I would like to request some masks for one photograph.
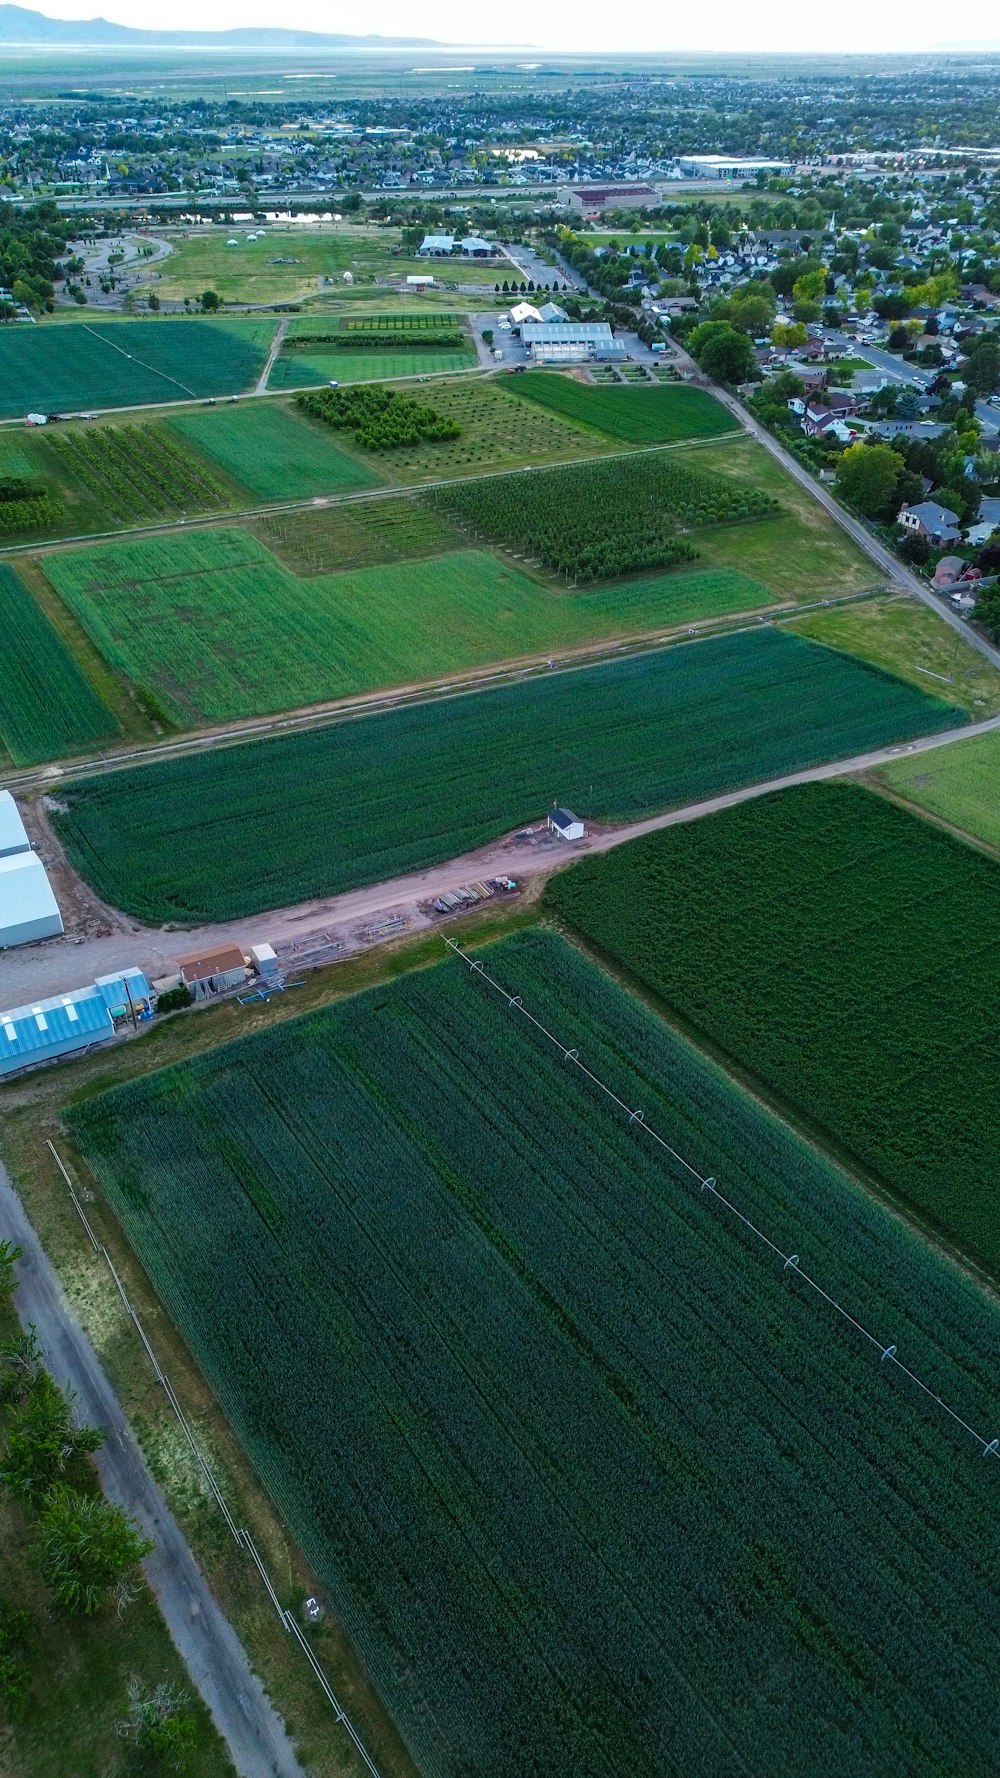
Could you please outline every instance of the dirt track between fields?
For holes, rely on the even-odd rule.
[[[448,862],[379,883],[229,921],[171,930],[147,926],[105,906],[74,876],[75,898],[67,898],[68,915],[80,923],[63,938],[23,947],[0,956],[0,1007],[9,1008],[86,984],[98,975],[136,964],[151,978],[172,974],[179,954],[235,942],[247,952],[251,944],[269,942],[279,951],[293,943],[313,962],[332,962],[400,934],[400,926],[383,933],[369,930],[387,919],[402,918],[408,931],[426,930],[439,922],[423,906],[445,891],[501,873],[519,880],[544,878],[580,857],[607,850],[645,834],[697,819],[770,792],[868,770],[911,753],[927,751],[1000,728],[1000,715],[989,719],[746,786],[630,824],[593,828],[582,841],[568,845],[543,839],[537,844],[518,844],[511,835]],[[53,834],[39,829],[40,850],[50,862],[57,885],[67,885],[72,873]],[[292,955],[287,964],[289,974],[309,965]],[[94,928],[102,918],[113,927],[103,937]]]

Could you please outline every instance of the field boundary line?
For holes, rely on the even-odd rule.
[[[978,1443],[983,1457],[1000,1457],[1000,1438],[986,1439],[897,1356],[897,1346],[874,1335],[801,1266],[798,1252],[787,1252],[720,1191],[715,1177],[704,1175],[648,1123],[642,1110],[630,1107],[615,1091],[583,1062],[576,1047],[568,1046],[527,1009],[520,995],[513,994],[488,973],[481,959],[471,957],[456,940],[445,936],[444,943],[477,976],[506,1001],[509,1009],[520,1013],[531,1024],[606,1097],[627,1116],[628,1127],[635,1126],[661,1148],[697,1183],[699,1190],[721,1205],[782,1263],[782,1271],[796,1276],[880,1353],[880,1364],[891,1364]]]
[[[62,1158],[51,1139],[46,1138],[46,1144],[67,1187],[70,1197],[95,1252],[105,1261],[123,1306],[143,1345],[157,1382],[161,1386],[197,1465],[234,1541],[246,1552],[257,1570],[283,1630],[292,1634],[305,1656],[339,1724],[344,1730],[371,1778],[381,1778],[381,1774],[353,1723],[341,1704],[318,1658],[292,1612],[284,1608],[249,1529],[237,1524],[214,1473],[199,1446],[173,1387],[161,1366],[106,1247],[99,1242]]]

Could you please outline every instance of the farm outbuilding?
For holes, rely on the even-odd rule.
[[[559,838],[566,841],[574,841],[583,837],[585,833],[585,823],[570,810],[555,806],[548,814],[548,828]]]
[[[0,858],[30,850],[30,842],[21,817],[13,797],[8,791],[1,791],[0,796]]]
[[[183,983],[197,1000],[246,984],[247,974],[243,953],[237,946],[230,944],[212,952],[188,954],[177,959]]]
[[[42,861],[35,853],[28,849],[0,856],[0,949],[59,935],[64,931],[63,922]]]
[[[5,1012],[0,1012],[0,1078],[29,1066],[76,1052],[114,1037],[119,1025],[150,1016],[150,989],[141,970],[131,967],[79,989]]]

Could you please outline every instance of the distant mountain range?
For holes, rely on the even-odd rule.
[[[0,4],[0,45],[127,47],[204,47],[313,49],[346,47],[417,48],[427,49],[445,47],[434,40],[419,38],[397,38],[374,35],[353,36],[276,28],[245,28],[214,32],[153,30],[128,27],[99,18],[82,21],[60,20],[14,4]]]

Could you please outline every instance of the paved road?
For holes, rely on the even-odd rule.
[[[827,337],[832,344],[855,356],[864,358],[896,384],[926,390],[940,373],[940,367],[932,368],[910,364],[906,360],[882,347],[859,341],[851,335],[831,332]],[[1000,426],[1000,414],[985,401],[979,400],[975,406],[976,416],[987,432],[996,432]]]
[[[136,963],[154,977],[172,972],[178,952],[211,949],[229,940],[246,950],[254,943],[282,944],[333,931],[349,941],[353,927],[394,914],[405,915],[411,931],[431,924],[418,907],[449,889],[502,873],[520,878],[550,875],[583,853],[605,851],[648,833],[693,820],[771,792],[877,767],[903,755],[931,750],[1000,728],[1000,715],[980,722],[809,768],[725,793],[627,825],[597,829],[576,846],[515,846],[503,839],[438,866],[339,894],[236,920],[172,933],[130,922],[131,930],[76,943],[62,939],[14,949],[0,960],[0,1005],[11,1007],[86,984],[96,976]]]
[[[284,1728],[251,1670],[243,1647],[218,1606],[136,1444],[122,1410],[90,1344],[64,1299],[54,1272],[4,1168],[0,1162],[0,1236],[20,1245],[25,1253],[17,1268],[18,1286],[14,1300],[23,1324],[34,1323],[50,1370],[61,1387],[71,1386],[78,1393],[80,1418],[104,1428],[108,1438],[96,1460],[106,1495],[129,1512],[157,1545],[143,1566],[173,1641],[227,1748],[240,1778],[306,1778]]]

